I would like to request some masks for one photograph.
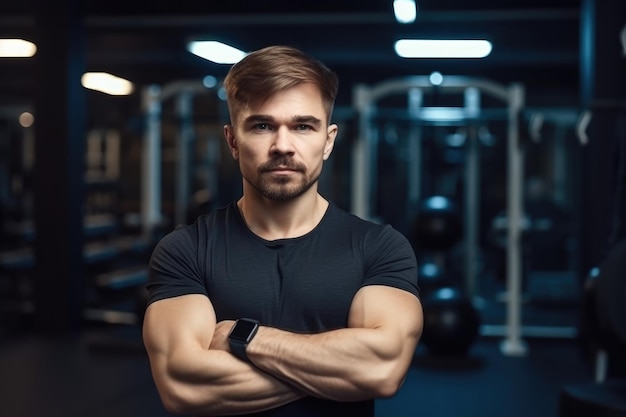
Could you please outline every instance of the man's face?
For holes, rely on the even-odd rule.
[[[313,84],[302,84],[279,93],[262,103],[255,104],[239,113],[236,118],[236,126],[225,126],[225,134],[233,157],[238,161],[244,181],[244,188],[251,187],[248,191],[257,192],[267,199],[278,201],[292,200],[310,190],[314,190],[322,170],[323,161],[330,157],[337,131],[337,125],[327,125],[327,117],[319,90]]]

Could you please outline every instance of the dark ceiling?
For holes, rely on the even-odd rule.
[[[536,105],[575,105],[578,98],[580,0],[418,0],[419,10],[417,22],[407,25],[396,23],[392,11],[392,0],[364,0],[358,1],[320,0],[309,2],[228,0],[220,2],[189,0],[164,1],[158,0],[139,6],[128,0],[85,0],[85,20],[86,70],[110,72],[128,79],[140,86],[157,83],[161,85],[178,80],[199,79],[209,74],[222,78],[229,66],[213,64],[186,52],[186,42],[191,39],[216,39],[248,51],[272,44],[288,44],[297,46],[328,64],[340,75],[342,96],[340,104],[349,105],[352,86],[356,83],[375,83],[391,78],[409,75],[426,75],[436,70],[444,74],[480,77],[506,84],[518,82],[525,86],[529,102],[536,101]],[[485,59],[460,60],[451,59],[406,60],[395,55],[393,42],[401,37],[468,38],[491,40],[493,53]],[[33,63],[26,59],[5,59],[0,62],[0,98],[3,103],[29,100],[33,86]],[[32,37],[34,32],[33,6],[28,2],[11,1],[0,6],[0,37]]]

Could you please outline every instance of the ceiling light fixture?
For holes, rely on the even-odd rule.
[[[394,14],[396,19],[398,23],[406,24],[411,23],[415,21],[417,12],[417,8],[416,4],[414,0],[393,0],[393,6]]]
[[[429,40],[407,39],[400,39],[395,44],[395,51],[400,57],[407,58],[483,58],[489,55],[492,50],[492,46],[490,42],[485,40]]]
[[[187,47],[188,51],[200,57],[219,64],[235,64],[245,57],[246,53],[229,45],[227,45],[217,41],[191,41]]]
[[[35,44],[29,41],[21,39],[0,39],[0,57],[17,58],[31,57],[35,55],[37,48]]]
[[[133,84],[127,80],[105,72],[86,72],[81,78],[81,82],[83,87],[105,93],[111,95],[128,95],[132,93],[134,89]]]

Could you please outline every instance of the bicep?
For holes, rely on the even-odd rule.
[[[150,304],[146,310],[143,326],[143,339],[148,353],[151,359],[159,357],[169,358],[178,350],[208,349],[216,326],[216,317],[212,304],[206,296],[198,294],[190,294],[156,301]]]
[[[423,326],[423,315],[421,303],[415,295],[407,291],[392,287],[381,285],[370,285],[361,288],[354,297],[351,306],[348,321],[348,327],[357,328],[365,328],[379,330],[385,334],[390,346],[394,345],[398,347],[408,341],[415,345],[421,334]]]

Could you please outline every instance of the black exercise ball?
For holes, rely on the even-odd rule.
[[[453,286],[454,282],[449,276],[443,268],[433,261],[425,261],[420,263],[419,262],[418,273],[418,285],[420,290],[420,294],[422,297],[426,297],[434,291],[441,288]]]
[[[596,354],[600,351],[606,352],[609,357],[609,364],[608,375],[626,376],[626,272],[626,238],[623,241],[613,247],[602,262],[590,270],[585,281],[578,336],[585,357],[590,363],[594,364]]]
[[[463,232],[461,218],[459,210],[454,201],[449,198],[442,196],[432,196],[422,201],[417,213],[412,226],[412,238],[417,249],[432,251],[439,251],[448,250],[458,242],[462,237]]]
[[[609,352],[613,351],[619,356],[626,358],[626,314],[626,238],[614,245],[598,267],[598,273],[595,278],[596,284],[596,314],[598,330],[604,346]]]
[[[431,354],[441,356],[461,356],[466,355],[478,335],[481,319],[478,311],[473,305],[470,299],[460,289],[453,287],[444,287],[436,290],[423,298],[424,326],[421,342]]]

